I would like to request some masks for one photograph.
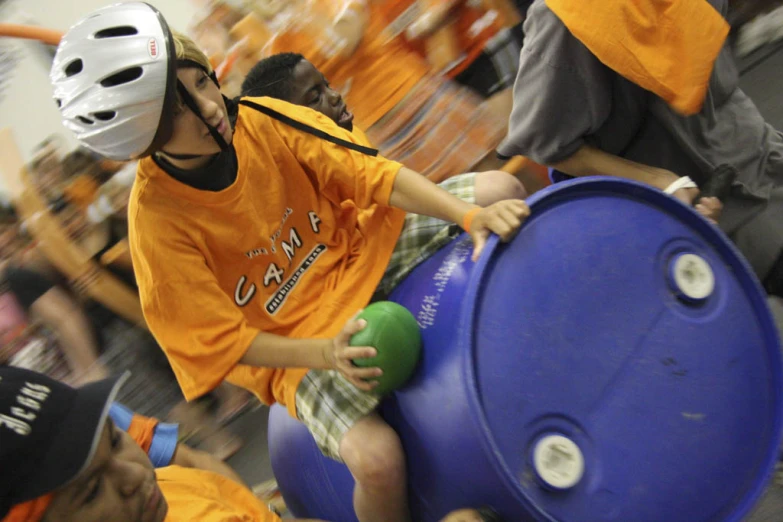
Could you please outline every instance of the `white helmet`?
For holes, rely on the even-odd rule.
[[[50,75],[54,90],[54,96],[66,127],[75,133],[78,140],[88,148],[108,158],[123,160],[149,155],[168,141],[172,131],[172,113],[176,98],[176,59],[173,39],[167,23],[155,8],[141,1],[109,6],[94,12],[69,29],[57,49]]]

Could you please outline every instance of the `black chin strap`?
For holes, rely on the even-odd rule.
[[[177,91],[183,103],[204,123],[212,137],[223,151],[227,150],[230,147],[218,130],[208,123],[201,113],[195,101],[181,81],[177,79]],[[198,154],[180,154],[170,153],[161,149],[161,152],[174,159],[185,160],[193,159],[211,155],[211,154],[202,155]],[[192,60],[177,60],[178,67],[195,67],[207,73],[202,65]],[[218,88],[220,87],[214,70],[209,76]],[[226,123],[229,124],[229,115],[225,114]]]

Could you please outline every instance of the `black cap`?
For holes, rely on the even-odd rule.
[[[0,471],[0,519],[14,506],[39,497],[64,486],[79,475],[91,462],[98,445],[111,404],[128,374],[92,383],[76,389],[39,373],[14,367],[0,367]]]

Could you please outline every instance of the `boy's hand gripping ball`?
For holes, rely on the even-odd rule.
[[[350,346],[368,346],[376,348],[377,356],[370,358],[353,359],[353,364],[362,367],[380,367],[384,374],[374,379],[379,383],[371,392],[382,396],[404,385],[412,376],[419,360],[421,349],[421,336],[418,324],[415,318],[404,306],[388,301],[380,301],[367,306],[356,319],[364,319],[367,323],[364,329],[352,336],[350,342]]]

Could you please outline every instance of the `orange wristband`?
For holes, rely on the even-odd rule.
[[[469,233],[473,219],[482,209],[482,207],[475,207],[464,214],[463,220],[462,227],[465,231]]]

